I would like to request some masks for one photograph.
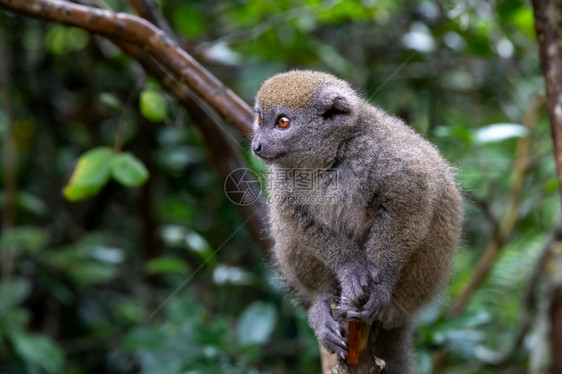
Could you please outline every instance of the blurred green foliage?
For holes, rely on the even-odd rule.
[[[134,62],[107,41],[78,30],[0,12],[0,27],[8,55],[14,130],[16,181],[14,225],[3,227],[0,240],[3,276],[0,286],[0,373],[319,373],[318,347],[302,310],[289,299],[261,250],[255,245],[223,191],[223,183],[213,169],[187,112]],[[158,4],[174,29],[194,47],[203,64],[249,103],[264,79],[275,73],[292,68],[327,70],[348,80],[373,103],[401,117],[432,141],[456,167],[466,198],[465,235],[448,292],[422,313],[417,323],[416,348],[419,373],[429,373],[436,350],[449,352],[446,373],[500,373],[493,363],[509,348],[521,322],[521,298],[534,262],[550,228],[555,224],[560,207],[547,119],[542,110],[533,128],[525,129],[521,122],[533,99],[544,92],[537,56],[532,10],[526,0],[435,1],[371,0],[196,1],[162,0]],[[463,314],[452,319],[445,316],[451,303],[465,285],[509,202],[515,148],[520,139],[529,139],[531,150],[515,227],[491,274],[472,296]],[[538,329],[532,329],[510,367],[520,373],[537,351]],[[1,169],[0,208],[9,204],[6,170]],[[223,123],[221,129],[232,135],[246,155],[248,142]],[[6,138],[8,122],[5,105],[0,111],[0,137]],[[106,1],[115,10],[133,12],[124,1]],[[112,151],[119,130],[124,152]],[[250,157],[249,163],[259,169],[259,162]]]

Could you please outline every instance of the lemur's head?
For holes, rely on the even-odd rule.
[[[319,168],[329,166],[335,157],[339,146],[343,140],[350,136],[356,124],[360,100],[358,96],[347,83],[329,74],[312,71],[300,71],[296,70],[276,75],[265,81],[256,96],[255,110],[256,115],[252,145],[252,151],[266,162],[286,167],[304,167]]]

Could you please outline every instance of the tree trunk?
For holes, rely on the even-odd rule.
[[[555,0],[533,0],[536,33],[539,44],[541,65],[545,81],[547,104],[554,145],[555,159],[560,191],[562,192],[562,21],[562,2]],[[553,268],[549,283],[550,291],[550,346],[552,364],[551,373],[562,373],[562,264],[560,260],[560,245],[557,250],[553,250]]]

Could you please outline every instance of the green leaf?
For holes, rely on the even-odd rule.
[[[141,92],[140,98],[140,110],[142,115],[147,119],[153,122],[159,122],[165,119],[167,114],[166,102],[162,94],[158,91],[150,89],[146,89]]]
[[[18,207],[36,215],[40,216],[45,215],[48,211],[47,205],[43,201],[37,197],[29,193],[22,191],[16,193],[15,200]],[[6,204],[6,199],[7,197],[5,193],[0,191],[0,208]]]
[[[173,18],[175,29],[179,31],[182,34],[190,38],[196,37],[203,31],[207,28],[206,21],[202,18],[200,13],[186,6],[180,6],[174,11]]]
[[[511,24],[519,29],[523,32],[529,37],[534,40],[535,38],[534,19],[533,12],[531,8],[532,7],[522,6],[513,12],[510,18]]]
[[[173,257],[162,256],[151,260],[145,265],[146,272],[150,274],[175,273],[188,274],[189,268],[187,264],[182,259]]]
[[[277,318],[277,313],[275,308],[271,303],[261,302],[254,302],[244,310],[237,324],[237,337],[241,345],[246,346],[257,345],[266,343],[274,329]]]
[[[114,311],[116,317],[124,321],[131,322],[140,322],[146,318],[146,310],[143,306],[139,304],[139,301],[131,298],[132,299],[126,299],[115,306]]]
[[[193,252],[200,256],[200,258],[207,262],[211,266],[213,266],[215,261],[214,257],[214,253],[211,246],[203,236],[198,233],[194,231],[189,231],[185,233],[184,239],[188,249]]]
[[[125,186],[132,187],[137,187],[145,183],[149,175],[148,171],[142,163],[134,156],[130,153],[123,153],[115,156],[111,166],[111,173],[114,179]]]
[[[0,239],[0,249],[11,248],[17,251],[23,251],[33,253],[35,253],[47,244],[48,234],[46,230],[33,227],[19,226],[21,227],[15,227],[5,231]]]
[[[487,126],[482,127],[475,131],[475,142],[478,144],[483,144],[493,142],[497,142],[502,141],[507,139],[525,137],[529,132],[527,128],[522,125],[513,123],[497,123],[495,124],[491,124]]]
[[[77,201],[93,195],[97,194],[102,187],[108,182],[110,176],[112,161],[115,155],[112,149],[108,147],[98,147],[85,153],[80,157],[76,166],[68,183],[63,189],[63,193],[66,199],[70,201]]]
[[[83,286],[87,286],[99,284],[105,284],[115,277],[116,271],[116,267],[105,264],[91,261],[86,261],[79,263],[69,269],[68,272],[77,284]]]
[[[63,372],[63,367],[65,358],[62,350],[50,337],[40,334],[18,333],[13,336],[13,342],[15,351],[26,361],[40,366],[46,371],[50,373],[59,373]]]
[[[85,47],[89,40],[89,33],[79,28],[67,27],[54,24],[49,26],[49,29],[45,37],[45,46],[48,51],[54,54],[62,55],[67,54],[70,52],[77,51]]]
[[[109,107],[114,109],[118,109],[118,110],[122,108],[122,103],[119,98],[112,94],[110,93],[105,92],[101,93],[99,97],[101,102],[108,106]]]
[[[140,327],[129,332],[124,338],[121,343],[121,348],[127,352],[142,351],[156,351],[162,349],[165,345],[167,338],[163,331],[149,327]]]

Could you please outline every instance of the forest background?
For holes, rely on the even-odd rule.
[[[240,205],[230,202],[225,170],[233,165],[248,166],[264,178],[264,166],[248,151],[247,116],[231,116],[234,126],[155,59],[143,59],[149,75],[135,59],[114,44],[87,31],[0,11],[0,135],[1,139],[0,208],[2,212],[0,304],[0,373],[319,373],[318,345],[302,311],[289,296],[267,260],[267,241]],[[531,3],[517,0],[425,1],[293,1],[198,1],[160,0],[153,9],[150,1],[79,1],[75,3],[143,16],[156,24],[249,105],[261,83],[273,74],[295,68],[328,71],[349,81],[372,103],[400,117],[435,144],[457,169],[465,200],[466,221],[449,288],[416,321],[416,361],[420,373],[543,373],[549,367],[551,289],[559,274],[555,248],[560,207],[558,183]]]

